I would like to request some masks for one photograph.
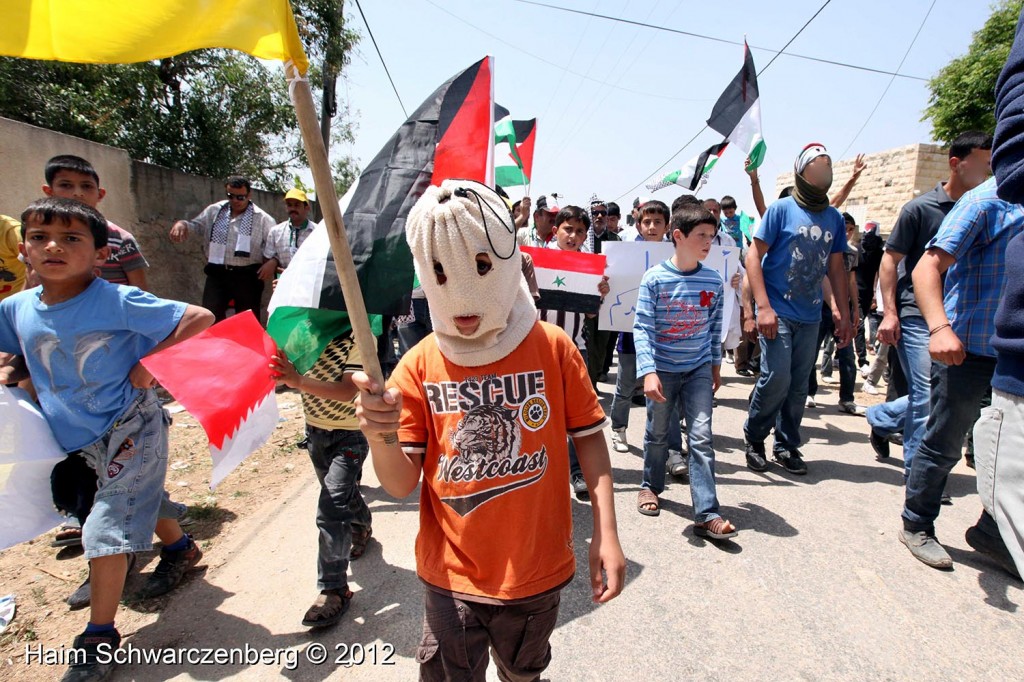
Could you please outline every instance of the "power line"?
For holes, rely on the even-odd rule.
[[[559,11],[598,18],[625,24],[640,26],[654,30],[692,37],[715,42],[732,45],[744,45],[741,42],[698,33],[681,30],[613,16],[595,13],[529,0],[514,0],[515,2],[547,8]],[[926,78],[897,73],[865,66],[793,53],[785,53],[791,57],[880,74],[900,77],[913,80],[928,81]],[[784,51],[770,48],[748,45],[752,49],[776,53],[776,57]]]
[[[355,0],[356,5],[373,44],[398,101],[406,118],[409,116],[385,61],[362,9],[359,0]]]
[[[889,81],[864,123],[857,132],[847,147],[838,158],[843,158],[852,147],[875,114],[890,88],[896,77],[895,73]],[[911,42],[896,69],[897,74],[899,72],[910,53],[923,29],[937,1],[933,0]]]
[[[524,49],[517,45],[468,21],[431,0],[423,0],[427,3],[461,23],[514,50],[522,53],[542,63],[578,77],[602,85],[602,81],[579,72]],[[672,101],[687,102],[704,102],[709,100],[702,98],[691,98],[675,97],[662,94],[636,90],[619,85],[617,86],[610,86],[631,94]]]
[[[633,187],[621,194],[616,200],[620,200],[628,195],[643,184],[646,179],[654,175],[670,163],[702,134],[709,126],[705,124],[698,132],[665,162]],[[781,55],[824,9],[832,0],[826,0],[823,4],[801,27],[787,42],[783,47],[768,63],[757,72],[758,77],[764,73],[780,55]]]

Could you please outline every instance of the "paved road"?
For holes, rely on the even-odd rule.
[[[955,560],[955,570],[941,573],[916,562],[896,539],[903,493],[901,465],[876,461],[867,442],[864,419],[836,412],[836,389],[825,384],[818,396],[827,407],[809,411],[804,424],[809,475],[797,479],[776,468],[758,475],[743,467],[742,420],[752,380],[736,378],[728,365],[714,420],[719,492],[724,514],[742,529],[737,541],[719,547],[693,537],[689,489],[676,482],[665,492],[661,517],[643,517],[634,508],[643,466],[639,449],[612,454],[621,540],[629,563],[627,588],[615,602],[597,608],[590,603],[586,578],[582,574],[564,591],[559,624],[552,638],[554,658],[545,678],[556,680],[676,679],[719,680],[774,679],[1024,679],[1022,587],[966,545],[962,533],[980,514],[973,472],[960,464],[950,479],[954,505],[943,509],[937,532]],[[157,620],[130,638],[137,647],[218,646],[287,648],[300,661],[293,671],[287,664],[125,668],[116,679],[177,679],[410,680],[417,676],[413,657],[420,629],[422,589],[415,575],[412,547],[418,521],[416,499],[393,500],[377,487],[370,467],[364,480],[373,512],[375,537],[366,556],[352,565],[353,605],[344,622],[332,630],[311,636],[298,623],[315,594],[316,531],[313,522],[317,491],[312,473],[285,496],[239,523],[229,540],[229,558],[184,588]],[[365,645],[367,662],[357,667],[315,666],[303,660],[309,644],[323,644],[332,660],[351,644]],[[578,558],[583,566],[591,522],[589,506],[574,502]],[[641,443],[644,410],[633,408],[629,430],[630,444]]]

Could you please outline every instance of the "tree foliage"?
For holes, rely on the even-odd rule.
[[[1018,18],[1024,5],[1024,0],[1004,0],[993,8],[992,14],[981,29],[975,32],[967,53],[952,60],[929,82],[930,98],[922,120],[931,119],[934,138],[946,144],[950,143],[961,133],[968,130],[978,130],[991,133],[995,127],[995,87],[997,79],[1010,51]]]
[[[263,188],[280,190],[290,185],[296,167],[304,164],[297,123],[280,70],[242,53],[224,50],[201,50],[157,61],[123,65],[96,65],[0,58],[0,116],[125,149],[132,158],[215,178],[241,172]],[[340,14],[341,0],[293,0],[303,41],[313,65],[310,81],[315,85],[325,65],[339,74],[359,36],[347,28]],[[332,128],[334,140],[352,139],[352,121],[338,116]]]

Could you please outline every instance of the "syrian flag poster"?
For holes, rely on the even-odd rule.
[[[210,486],[212,490],[246,457],[265,443],[279,423],[274,380],[270,378],[269,362],[276,349],[274,342],[259,324],[251,310],[224,320],[193,337],[143,359],[142,363],[160,383],[203,427],[207,435],[213,463]]]
[[[601,305],[601,297],[598,287],[605,273],[606,257],[602,255],[535,247],[520,247],[523,252],[532,257],[540,298],[535,305],[540,309],[592,314],[597,313]]]

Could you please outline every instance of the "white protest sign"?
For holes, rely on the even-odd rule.
[[[671,257],[675,251],[671,242],[605,242],[602,246],[602,252],[607,259],[605,272],[610,289],[604,300],[599,315],[599,329],[632,333],[634,316],[640,282],[647,269]],[[725,286],[723,300],[723,338],[737,302],[736,296],[729,282],[738,269],[740,248],[713,245],[703,265],[716,270],[722,275]]]

